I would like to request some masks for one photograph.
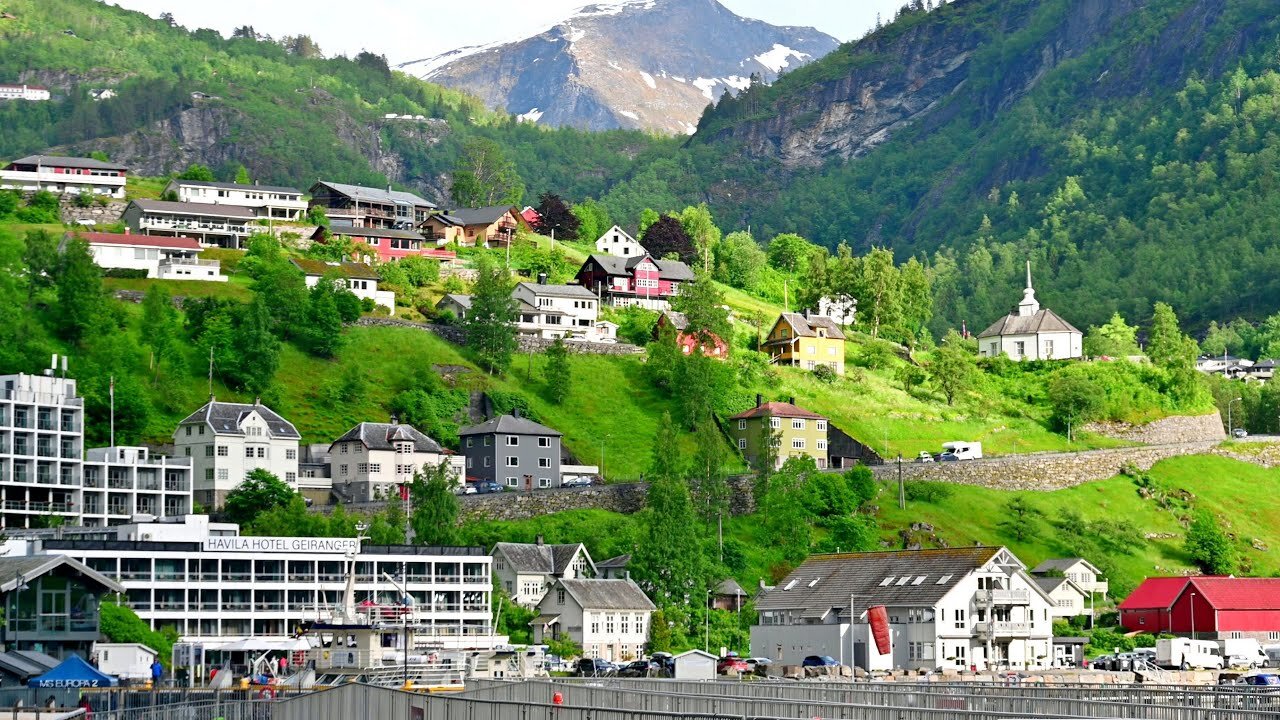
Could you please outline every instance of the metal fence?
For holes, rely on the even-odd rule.
[[[579,707],[614,707],[650,711],[723,714],[737,716],[849,718],[901,717],[926,718],[942,715],[979,717],[1132,718],[1152,720],[1275,720],[1280,709],[1280,695],[1224,691],[1195,693],[1181,697],[1171,690],[1142,695],[1139,688],[1129,688],[1126,696],[1118,697],[1101,688],[1058,689],[1058,695],[1035,692],[1046,689],[935,683],[913,684],[883,683],[842,684],[763,682],[701,682],[650,680],[604,679],[581,682],[471,683],[463,697],[542,702],[558,691],[567,705]],[[1103,690],[1098,697],[1088,694],[1094,690]]]
[[[231,700],[227,701],[213,700],[186,702],[122,709],[93,710],[91,717],[95,720],[273,720],[276,716],[275,710],[279,701],[259,700]]]

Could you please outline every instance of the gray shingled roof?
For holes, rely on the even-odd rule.
[[[747,596],[746,591],[732,578],[728,578],[720,583],[716,588],[715,594],[725,596]]]
[[[450,293],[442,297],[441,301],[437,303],[437,307],[447,298],[463,308],[470,309],[472,300],[472,296],[465,294]]]
[[[610,275],[632,276],[634,272],[634,267],[647,258],[656,264],[659,269],[659,276],[664,279],[682,281],[691,281],[695,279],[694,273],[685,263],[678,261],[657,259],[648,254],[629,257],[623,257],[597,253],[591,253],[588,258],[587,262],[594,261]]]
[[[637,585],[629,579],[597,579],[575,580],[563,579],[559,582],[582,608],[592,610],[653,610],[657,608]]]
[[[476,208],[461,208],[448,211],[443,219],[452,224],[465,226],[478,225],[489,225],[497,221],[504,214],[509,211],[517,218],[522,220],[521,211],[513,206],[505,205],[503,206],[491,206]]]
[[[781,313],[779,320],[787,322],[792,328],[796,337],[817,337],[817,329],[822,328],[826,330],[827,337],[844,340],[845,336],[839,326],[830,317],[810,315],[809,317],[799,313]],[[782,342],[790,342],[789,338]]]
[[[619,568],[625,568],[629,563],[631,559],[631,554],[629,553],[610,558],[596,563],[597,570]]]
[[[1097,572],[1097,569],[1085,559],[1078,557],[1070,557],[1068,558],[1054,558],[1048,559],[1031,569],[1031,574],[1038,574],[1050,571],[1065,571],[1077,564],[1082,562],[1087,564]]]
[[[124,165],[96,160],[92,158],[70,157],[47,155],[31,155],[12,161],[11,164],[24,165],[48,165],[52,166],[91,169],[121,170],[128,171],[128,167]]]
[[[314,185],[323,185],[338,193],[357,200],[382,203],[404,203],[431,208],[436,208],[434,204],[415,194],[402,191],[390,190],[326,181],[319,181]]]
[[[169,214],[183,214],[244,219],[251,219],[256,218],[256,214],[252,209],[238,205],[179,202],[145,199],[136,199],[130,203],[147,212]]]
[[[247,190],[302,195],[301,190],[292,187],[233,183],[229,182],[201,181],[174,179],[166,187],[177,185],[182,186],[206,187],[224,189]]]
[[[512,415],[503,415],[477,425],[466,427],[459,430],[459,436],[478,435],[495,433],[521,435],[554,436],[562,436],[560,432],[523,417],[516,417]]]
[[[667,320],[671,327],[678,331],[684,331],[688,326],[688,321],[687,316],[683,313],[671,310],[665,310],[662,314]]]
[[[756,601],[756,610],[801,610],[819,617],[834,609],[847,617],[851,594],[854,598],[856,614],[874,605],[915,606],[933,606],[965,576],[988,563],[1002,549],[998,547],[967,547],[925,550],[813,555],[771,590],[761,594]]]
[[[347,278],[379,280],[380,278],[377,272],[366,263],[352,262],[347,261],[338,263],[333,263],[307,258],[290,258],[291,263],[305,274],[309,275],[322,276],[335,273]]]
[[[228,403],[212,400],[182,420],[180,424],[204,421],[216,434],[231,435],[242,435],[243,431],[239,427],[240,423],[247,414],[255,411],[265,420],[274,436],[284,438],[301,438],[294,425],[269,408],[260,404]]]
[[[1007,335],[1025,335],[1046,332],[1072,332],[1077,333],[1081,332],[1051,310],[1045,308],[1031,315],[1023,316],[1014,311],[994,323],[977,336],[981,338]]]
[[[348,431],[331,444],[330,448],[342,442],[359,441],[371,450],[395,450],[394,442],[413,442],[417,453],[442,453],[442,448],[437,442],[408,424],[398,424],[362,422]]]
[[[516,287],[525,289],[537,296],[559,297],[598,300],[597,295],[581,285],[563,284],[544,284],[528,282],[520,282]]]
[[[34,555],[30,556],[0,557],[0,594],[6,594],[17,588],[19,575],[28,583],[39,577],[54,571],[66,565],[71,572],[78,573],[77,583],[91,582],[103,588],[105,592],[120,593],[125,592],[124,588],[111,579],[93,570],[82,563],[67,556],[59,555]]]
[[[566,571],[579,551],[586,554],[585,546],[580,543],[572,544],[539,544],[498,542],[494,547],[490,555],[497,555],[500,551],[515,572],[540,573],[558,576]]]

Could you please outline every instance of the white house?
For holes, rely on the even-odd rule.
[[[609,255],[623,257],[632,257],[644,255],[646,251],[642,245],[618,226],[614,225],[595,242],[597,252]]]
[[[395,292],[377,289],[381,278],[377,271],[365,263],[353,262],[330,262],[301,258],[294,258],[290,261],[304,274],[307,287],[314,287],[324,276],[335,275],[340,276],[347,288],[358,298],[371,300],[376,304],[387,308],[393,316],[395,312]]]
[[[218,402],[213,396],[206,404],[182,420],[173,434],[176,453],[193,459],[195,500],[207,508],[220,507],[229,492],[241,484],[250,471],[260,468],[270,472],[296,489],[298,476],[298,455],[300,435],[293,425],[269,408],[256,401],[252,404]]]
[[[1073,359],[1082,357],[1082,332],[1049,309],[1041,307],[1035,296],[1031,281],[1030,262],[1027,266],[1027,282],[1023,298],[1014,311],[997,321],[978,335],[979,355],[993,357],[1003,354],[1015,360],[1042,360]]]
[[[391,423],[362,422],[348,431],[334,442],[329,449],[329,470],[333,491],[347,502],[370,502],[393,492],[400,486],[412,483],[415,473],[428,467],[436,467],[446,462],[455,481],[461,482],[464,476],[464,458],[442,448],[437,442],[410,425],[400,424],[393,419]]]
[[[540,274],[537,283],[522,282],[517,284],[512,294],[521,304],[518,328],[520,332],[548,339],[570,337],[600,342],[610,342],[617,338],[609,332],[617,332],[612,323],[599,323],[599,300],[593,292],[579,285],[549,284],[545,274]]]
[[[492,550],[493,573],[501,588],[519,605],[526,607],[536,607],[550,587],[559,579],[585,579],[597,576],[596,567],[584,544],[544,544],[540,535],[535,544],[498,542]]]
[[[238,249],[253,231],[251,224],[257,219],[255,212],[249,208],[231,205],[217,205],[144,199],[130,201],[122,215],[122,221],[134,232],[163,236],[193,236],[203,244]]]
[[[57,194],[90,194],[124,199],[127,170],[126,166],[89,158],[32,155],[12,161],[0,169],[0,190],[18,190],[26,193],[44,190]]]
[[[202,204],[223,204],[249,208],[255,211],[258,217],[289,221],[298,221],[307,210],[307,204],[302,198],[302,192],[295,188],[281,186],[247,185],[242,184],[174,179],[166,186],[165,193],[175,193],[179,202]]]
[[[220,273],[220,262],[216,260],[202,260],[197,257],[202,245],[190,237],[164,237],[135,234],[128,231],[122,234],[94,232],[67,233],[63,238],[61,249],[75,236],[87,242],[95,263],[101,268],[147,270],[147,278],[225,282],[228,278]]]
[[[633,659],[643,656],[648,634],[650,618],[655,606],[637,585],[629,579],[614,580],[596,579],[562,579],[555,582],[537,606],[539,614],[532,622],[535,643],[543,643],[563,634],[583,647],[583,657],[619,661]]]
[[[1046,577],[1036,576],[1035,581],[1041,588],[1053,601],[1052,614],[1055,619],[1064,619],[1093,614],[1093,610],[1090,602],[1090,595],[1069,579],[1059,576],[1055,577],[1051,576]]]
[[[1086,593],[1095,593],[1106,595],[1109,591],[1109,582],[1102,577],[1102,573],[1096,566],[1082,558],[1074,557],[1072,558],[1055,558],[1046,560],[1033,568],[1030,573],[1039,576],[1060,575],[1070,580]]]
[[[42,86],[22,84],[0,84],[0,100],[50,101],[51,95],[48,89]]]
[[[771,658],[777,663],[798,665],[807,655],[828,655],[865,670],[999,668],[1029,669],[1047,666],[1052,658],[1053,603],[1012,553],[1001,547],[966,547],[962,548],[821,555],[812,556],[777,585],[757,598],[758,623],[751,628],[751,655]],[[878,607],[886,609],[890,633],[889,652],[880,654],[871,631],[869,609]]]

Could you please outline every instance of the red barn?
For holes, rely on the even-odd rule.
[[[1280,578],[1206,577],[1183,578],[1150,578],[1120,606],[1121,622],[1127,629],[1163,632],[1209,639],[1254,638],[1264,642],[1280,640]],[[1157,606],[1167,601],[1163,609]]]

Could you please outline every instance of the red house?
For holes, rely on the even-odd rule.
[[[1207,639],[1254,638],[1264,642],[1280,640],[1280,578],[1244,578],[1206,576],[1183,578],[1150,578],[1120,605],[1121,624],[1130,631],[1166,632]]]
[[[679,293],[680,284],[693,281],[695,277],[691,269],[682,262],[670,260],[659,260],[646,253],[638,256],[623,257],[601,254],[591,254],[577,275],[578,284],[591,289],[605,302],[615,306],[626,306],[635,305],[653,310],[665,310],[669,308],[669,298]]]
[[[350,237],[355,243],[363,243],[376,253],[379,262],[391,262],[405,257],[416,256],[448,262],[456,257],[455,252],[436,248],[418,233],[411,230],[357,227],[335,225],[329,228],[329,235]],[[325,229],[320,226],[312,237],[313,242],[326,242]]]
[[[675,330],[677,344],[685,355],[690,355],[699,344],[698,334],[692,333],[687,333],[688,321],[684,314],[676,311],[667,310],[662,312],[654,328],[653,337],[657,339],[661,330],[665,327],[670,326]],[[728,359],[728,348],[725,342],[718,336],[711,333],[701,344],[703,355],[709,357],[717,359]]]

